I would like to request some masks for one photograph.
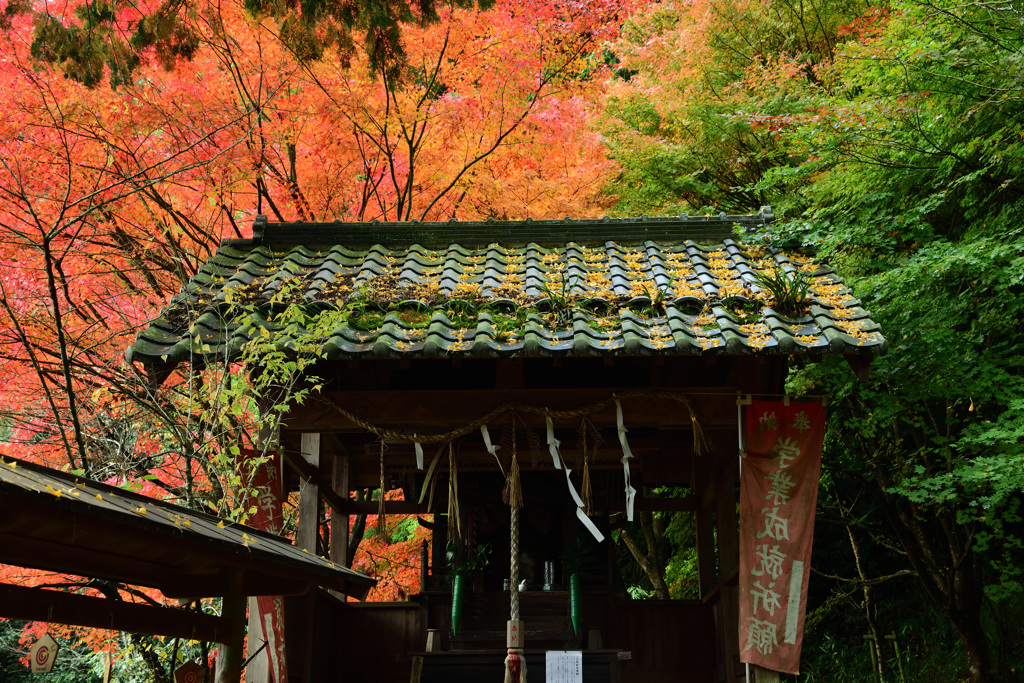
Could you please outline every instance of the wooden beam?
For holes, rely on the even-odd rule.
[[[681,498],[638,498],[635,504],[635,509],[645,511],[695,511],[698,507],[698,499],[692,496]],[[343,502],[341,509],[342,513],[351,515],[364,514],[376,514],[379,509],[379,501],[356,501],[351,499]],[[412,501],[387,501],[387,510],[389,514],[426,514],[428,508],[425,503],[421,505]],[[608,505],[607,510],[613,512],[620,512],[625,510],[624,498],[617,497]]]
[[[44,589],[0,584],[0,617],[96,628],[104,628],[149,635],[157,635],[215,642],[222,642],[229,636],[230,626],[226,618],[169,607],[159,607]]]
[[[696,512],[699,506],[699,501],[694,495],[681,498],[636,498],[634,505],[635,511],[670,512],[680,511],[689,512]],[[617,496],[609,500],[607,506],[601,506],[600,511],[617,512],[625,512],[625,496]]]
[[[69,555],[73,555],[76,574],[136,584],[143,577],[150,579],[143,585],[159,588],[165,588],[188,576],[183,570],[160,561],[148,561],[134,557],[110,553],[86,547],[77,547],[64,543],[11,534],[0,534],[0,563],[58,572],[67,571]],[[202,598],[221,594],[217,574],[200,574],[197,578],[208,577],[208,593],[203,593]],[[122,546],[128,546],[132,539]]]
[[[427,510],[427,504],[421,505],[413,501],[386,501],[386,510],[388,514],[426,514]],[[344,504],[341,509],[344,514],[353,515],[365,514],[374,515],[379,512],[379,501],[357,501],[349,499]]]
[[[845,359],[860,381],[868,381],[870,378],[870,365],[872,358],[869,356],[860,356],[852,354],[844,354]]]
[[[319,469],[308,462],[302,453],[297,454],[286,450],[284,452],[285,462],[303,478],[310,479],[319,479]]]
[[[315,466],[300,454],[284,451],[285,462],[300,475],[300,482],[303,480],[315,482],[322,498],[334,510],[344,510],[344,499],[329,487],[325,488],[325,483],[322,479],[319,467]]]
[[[504,405],[522,405],[546,408],[555,411],[575,411],[606,400],[615,392],[621,396],[627,424],[630,428],[651,427],[689,427],[691,423],[689,413],[679,402],[652,396],[629,396],[629,390],[610,387],[594,389],[543,389],[356,391],[331,391],[308,399],[303,405],[289,412],[286,429],[295,432],[312,432],[365,431],[363,427],[346,418],[332,406],[338,406],[360,419],[379,427],[418,433],[442,432],[467,424]],[[658,390],[689,396],[703,427],[735,425],[735,388],[663,387]],[[544,415],[520,411],[518,415],[532,428],[544,429]],[[615,423],[615,405],[611,404],[591,415],[591,419]],[[578,418],[553,418],[556,428],[577,428]]]

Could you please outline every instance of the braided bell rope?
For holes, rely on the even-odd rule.
[[[514,621],[518,621],[520,617],[519,574],[519,539],[520,517],[520,509],[515,507],[511,507],[510,572],[510,618]]]

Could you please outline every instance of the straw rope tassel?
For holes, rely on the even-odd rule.
[[[451,542],[457,542],[461,537],[461,532],[458,493],[458,478],[457,463],[454,457],[454,451],[452,443],[449,443],[449,485],[448,508],[448,540]]]
[[[512,508],[517,510],[523,506],[522,491],[520,477],[520,471],[518,463],[516,444],[516,430],[513,422],[512,435],[512,460],[509,473],[509,503]]]
[[[376,524],[376,533],[382,540],[387,538],[385,503],[386,485],[385,480],[384,457],[385,444],[383,439],[381,439],[380,452],[380,488],[379,503]]]
[[[593,493],[589,467],[589,456],[587,440],[587,436],[588,426],[585,420],[582,426],[582,448],[584,455],[584,462],[582,480],[582,499],[584,506],[584,514],[591,515]]]
[[[705,434],[691,406],[690,411],[693,434],[693,447],[695,455],[702,455],[709,450],[709,445]]]

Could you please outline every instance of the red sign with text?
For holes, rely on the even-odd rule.
[[[746,410],[744,430],[744,456],[741,466],[740,518],[739,631],[741,661],[779,672],[798,674],[800,661],[824,428],[825,408],[818,402],[776,402],[754,401]]]

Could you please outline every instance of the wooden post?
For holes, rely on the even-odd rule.
[[[755,665],[752,668],[755,673],[754,678],[756,683],[779,683],[780,679],[778,672],[763,668]]]
[[[721,461],[722,475],[718,479],[715,504],[716,516],[718,563],[720,574],[721,632],[727,680],[733,681],[737,673],[736,668],[739,664],[739,644],[738,623],[739,619],[738,590],[739,549],[736,488],[735,484],[738,473],[738,460],[734,454],[727,452]]]
[[[331,510],[329,560],[348,568],[349,564],[347,554],[348,550],[350,518],[348,514],[341,514],[336,510]],[[336,496],[344,501],[349,501],[350,457],[346,454],[336,454],[332,460],[331,475],[331,489]],[[347,599],[347,595],[331,590],[332,595],[343,601]]]
[[[320,514],[320,483],[319,478],[312,480],[302,477],[300,485],[299,507],[296,534],[296,546],[305,550],[316,556]],[[301,438],[301,454],[304,460],[314,467],[319,469],[320,461],[320,433],[302,433]]]
[[[714,461],[712,453],[693,457],[692,467],[691,485],[694,491],[697,503],[695,518],[698,564],[699,589],[702,600],[707,600],[717,584],[717,575],[715,563],[715,548],[713,522],[714,483],[713,478],[713,467]]]
[[[301,455],[307,463],[318,469],[318,476],[314,479],[301,478],[298,516],[296,534],[296,546],[304,549],[313,555],[317,555],[321,500],[320,492],[321,478],[325,475],[320,468],[321,437],[319,433],[302,433],[301,438]],[[296,600],[303,605],[299,621],[294,627],[301,652],[299,659],[301,663],[301,672],[289,670],[290,676],[299,674],[299,680],[305,683],[312,683],[312,668],[314,631],[315,591],[311,591]]]
[[[712,508],[702,506],[695,513],[699,587],[701,599],[706,601],[717,585],[717,576],[715,564],[715,556]]]
[[[253,597],[248,600],[249,608],[248,629],[247,650],[251,658],[246,666],[246,683],[270,683],[271,679],[269,659],[268,653],[266,648],[261,649],[265,642],[263,627],[261,622],[257,599]]]
[[[421,543],[420,552],[420,573],[421,593],[425,591],[427,588],[429,576],[429,546],[428,542],[425,538]]]
[[[222,615],[228,622],[228,636],[221,642],[217,659],[217,672],[216,683],[241,683],[244,648],[247,599],[242,593],[242,574],[240,569],[232,569],[229,584],[228,594],[223,598]]]

